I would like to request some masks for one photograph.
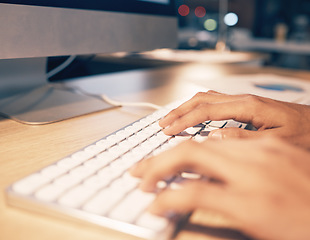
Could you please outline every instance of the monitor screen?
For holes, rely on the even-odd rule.
[[[61,56],[123,52],[134,52],[162,48],[173,48],[177,46],[177,22],[174,0],[55,0],[51,1],[45,0],[9,0],[0,2],[0,112],[11,118],[18,119],[22,122],[29,123],[49,123],[110,107],[100,102],[91,99],[90,104],[86,104],[83,111],[80,102],[85,101],[84,97],[75,107],[76,111],[72,113],[66,109],[58,110],[58,104],[61,108],[66,105],[62,100],[61,93],[56,89],[51,89],[50,85],[46,85],[46,58],[50,56]],[[27,112],[36,112],[35,117]],[[67,100],[70,93],[64,93]],[[61,111],[66,116],[58,116]],[[50,113],[51,109],[55,109],[55,113]],[[75,101],[69,98],[71,104]],[[39,109],[32,110],[37,105]],[[50,97],[55,93],[55,97]]]

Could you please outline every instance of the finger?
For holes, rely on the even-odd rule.
[[[274,155],[270,155],[270,152],[266,150],[271,149],[273,150],[271,152],[275,152],[275,145],[278,149],[277,142],[279,141],[274,141],[275,138],[263,137],[255,137],[257,138],[245,139],[230,139],[221,141],[209,139],[201,143],[206,147],[210,148],[216,153],[224,158],[229,160],[234,166],[231,170],[231,175],[233,177],[230,183],[240,185],[240,183],[249,183],[249,181],[242,181],[245,179],[249,179],[253,178],[253,174],[258,173],[261,169],[265,167],[266,159],[274,159]],[[224,165],[221,167],[231,167],[226,165]],[[261,166],[258,169],[257,166]]]
[[[211,94],[216,95],[223,95],[221,96],[226,95],[228,94],[221,93],[213,90],[210,90],[206,93],[213,95]]]
[[[195,210],[196,209],[212,210],[227,216],[236,218],[234,209],[239,205],[238,198],[230,189],[222,186],[218,184],[214,184],[205,182],[193,182],[189,183],[185,183],[182,188],[175,190],[169,189],[165,190],[159,194],[153,203],[149,208],[149,211],[155,214],[164,216],[171,212],[176,213],[187,213]]]
[[[173,110],[169,113],[161,120],[160,119],[159,125],[164,128],[168,126],[172,123],[177,119],[188,113],[193,110],[198,106],[201,104],[209,103],[224,102],[231,101],[245,97],[245,95],[229,95],[220,93],[213,91],[209,91],[205,93],[203,92],[198,93],[192,98],[177,108]]]
[[[274,137],[289,138],[293,137],[291,128],[280,126],[278,127],[274,127],[270,129],[264,129],[262,128],[257,131],[247,130],[248,129],[234,128],[229,128],[217,129],[212,131],[208,134],[208,138],[211,139],[215,139],[220,140],[224,139],[245,138],[269,137]]]
[[[130,172],[133,176],[142,178],[146,175],[149,175],[151,171],[160,171],[162,167],[164,171],[168,169],[166,165],[167,164],[172,165],[172,160],[177,161],[177,159],[181,159],[179,160],[180,162],[182,158],[182,154],[187,155],[187,153],[190,149],[191,148],[195,149],[195,142],[194,144],[190,144],[186,142],[183,142],[177,146],[164,152],[159,154],[159,155],[145,159],[133,166],[130,170]],[[178,167],[176,167],[176,170],[172,169],[170,170],[174,176],[177,171],[178,173]],[[186,168],[186,166],[183,167]],[[188,145],[193,145],[191,146]],[[154,169],[155,166],[155,170]]]
[[[268,175],[263,178],[264,174],[276,171],[273,175],[277,173],[276,169],[282,169],[283,172],[288,166],[288,170],[297,166],[301,168],[305,173],[309,174],[310,170],[308,158],[305,154],[305,150],[296,147],[279,138],[271,137],[256,137],[256,138],[237,140],[228,140],[220,141],[208,140],[201,143],[210,148],[215,152],[221,153],[223,157],[231,160],[237,169],[232,168],[231,176],[234,175],[234,179],[226,178],[226,181],[230,179],[230,183],[243,188],[251,190],[256,186],[260,186],[263,181],[269,179]],[[221,167],[229,167],[224,165]],[[243,180],[247,178],[247,182]]]
[[[138,175],[142,176],[143,179],[140,185],[140,189],[147,191],[153,191],[156,189],[156,185],[158,181],[167,179],[175,175],[180,172],[187,171],[191,171],[217,179],[224,182],[228,180],[231,181],[235,181],[243,176],[245,166],[238,164],[234,159],[230,159],[223,155],[223,150],[217,150],[215,151],[207,145],[203,145],[192,141],[188,141],[179,145],[175,148],[167,151],[159,155],[148,160],[140,165],[138,165],[136,170]]]
[[[145,173],[145,172],[150,164],[149,162],[153,159],[151,158],[149,159],[145,159],[141,161],[137,164],[136,164],[132,167],[129,169],[129,173],[133,176],[138,178],[142,178]]]
[[[249,123],[253,122],[256,113],[256,109],[245,100],[240,98],[239,100],[227,102],[210,104],[201,104],[196,107],[191,111],[187,112],[186,114],[180,115],[168,126],[163,130],[165,134],[170,135],[175,135],[189,127],[194,126],[198,124],[207,120],[224,120],[233,119],[240,122]]]
[[[167,135],[173,135],[177,134],[190,127],[194,126],[207,120],[208,120],[206,114],[205,114],[200,106],[197,106],[189,112],[184,114],[184,115],[177,117],[179,118],[174,118],[174,121],[169,124],[171,125],[164,127],[163,132]],[[175,114],[174,117],[176,116]]]
[[[270,134],[264,131],[254,131],[238,128],[224,128],[222,129],[217,129],[210,132],[208,136],[209,139],[224,139],[243,138],[258,137],[270,135]]]

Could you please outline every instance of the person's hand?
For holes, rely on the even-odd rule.
[[[224,120],[233,119],[240,122],[252,124],[258,131],[253,131],[236,128],[227,128],[211,131],[208,138],[229,138],[236,137],[241,138],[259,136],[276,136],[284,138],[295,144],[308,148],[310,148],[310,106],[278,101],[253,95],[227,95],[212,91],[205,93],[198,93],[191,99],[172,111],[159,122],[165,134],[172,135],[179,133],[187,128],[208,120]]]
[[[198,209],[215,211],[233,220],[243,232],[256,238],[290,240],[294,239],[303,240],[310,239],[310,166],[309,162],[310,154],[304,150],[281,140],[272,138],[258,138],[249,140],[233,139],[220,141],[214,140],[207,140],[201,143],[197,143],[193,141],[186,141],[175,148],[162,153],[157,156],[143,161],[131,170],[131,174],[142,179],[141,186],[142,190],[149,191],[155,189],[158,181],[166,179],[181,172],[190,171],[214,179],[214,181],[198,180],[193,180],[183,183],[179,189],[166,189],[159,193],[156,199],[149,209],[152,213],[162,215],[173,212],[178,213],[184,213]]]

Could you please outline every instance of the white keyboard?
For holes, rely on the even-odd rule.
[[[10,186],[7,190],[9,204],[24,208],[29,208],[35,211],[42,209],[44,213],[55,212],[103,226],[114,230],[146,239],[169,239],[176,230],[179,224],[187,216],[174,216],[167,218],[152,215],[145,210],[155,198],[157,194],[143,192],[137,187],[140,180],[131,176],[127,170],[136,163],[149,156],[157,154],[176,145],[182,141],[192,138],[198,141],[204,140],[210,131],[217,128],[230,127],[237,127],[244,128],[245,125],[231,120],[229,121],[206,122],[188,129],[177,136],[168,136],[164,134],[158,124],[159,120],[170,111],[166,108],[157,111],[150,115],[108,136],[103,139],[20,180]]]

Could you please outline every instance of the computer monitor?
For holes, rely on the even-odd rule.
[[[160,48],[174,48],[177,44],[177,21],[175,13],[174,0],[92,0],[9,0],[0,2],[0,112],[5,115],[24,123],[35,124],[42,124],[54,122],[92,112],[103,110],[112,106],[98,99],[58,89],[47,83],[46,76],[46,59],[50,56],[62,56],[119,52],[135,52]]]

